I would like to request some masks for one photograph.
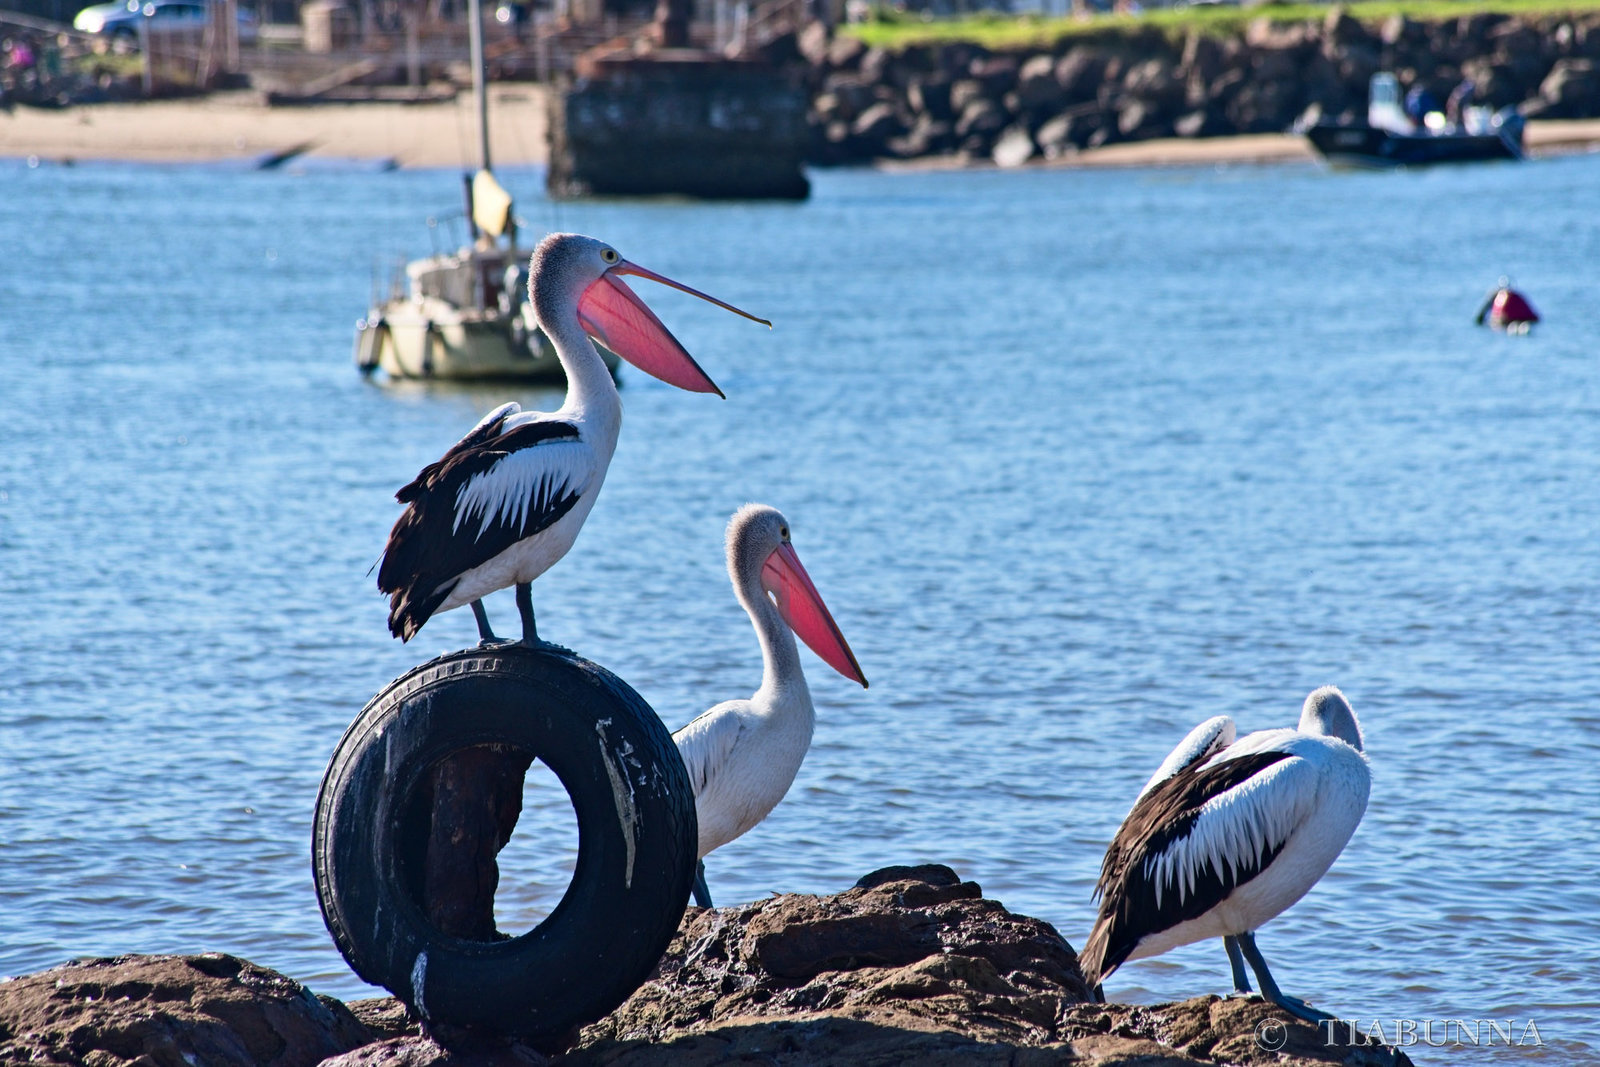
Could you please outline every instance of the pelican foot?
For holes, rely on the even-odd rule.
[[[1337,1018],[1337,1016],[1317,1010],[1299,998],[1284,995],[1280,993],[1278,997],[1269,999],[1277,1006],[1292,1015],[1305,1021],[1315,1024],[1320,1024]]]
[[[1337,1018],[1332,1015],[1318,1011],[1299,999],[1282,994],[1256,944],[1252,931],[1232,936],[1232,943],[1254,971],[1264,998],[1295,1017],[1315,1024]],[[1230,945],[1230,960],[1233,955],[1233,949]]]
[[[503,642],[507,645],[519,645],[533,650],[559,653],[569,655],[577,655],[569,648],[540,638],[535,635],[531,639],[527,637],[518,640]]]

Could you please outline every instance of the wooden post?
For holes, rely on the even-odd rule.
[[[427,847],[423,889],[425,914],[441,932],[468,940],[493,941],[501,939],[494,919],[494,898],[498,883],[497,855],[511,837],[521,813],[524,777],[533,757],[516,749],[491,745],[463,749],[441,761],[432,772],[432,823]]]

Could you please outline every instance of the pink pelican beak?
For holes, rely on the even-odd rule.
[[[616,354],[652,376],[688,391],[723,393],[644,302],[622,280],[621,275],[635,275],[675,288],[771,328],[771,323],[699,291],[624,260],[590,284],[579,301],[578,316],[584,330]]]
[[[787,542],[779,545],[767,558],[761,572],[761,586],[773,597],[778,611],[790,628],[821,658],[841,674],[867,687],[868,683],[855,657],[791,545]]]

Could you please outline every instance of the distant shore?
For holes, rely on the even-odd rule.
[[[191,162],[247,161],[305,146],[305,155],[330,159],[391,160],[400,167],[464,167],[474,163],[475,116],[466,93],[449,102],[330,104],[308,107],[265,107],[253,93],[221,93],[195,99],[77,106],[57,111],[22,107],[0,117],[0,157],[39,159],[46,162],[85,161]],[[1071,167],[1212,165],[1307,161],[1314,158],[1303,138],[1285,133],[1203,138],[1173,138],[1117,143],[1077,153],[1046,165]],[[495,162],[504,166],[543,165],[547,160],[545,88],[536,84],[495,86],[490,113]],[[1529,121],[1524,141],[1532,154],[1600,150],[1600,119]],[[951,169],[974,165],[956,157],[933,157],[889,166],[893,169]]]

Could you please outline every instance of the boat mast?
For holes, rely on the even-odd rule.
[[[477,110],[480,160],[480,168],[485,171],[492,171],[489,148],[487,98],[485,79],[485,65],[481,0],[469,0],[469,26],[470,60],[472,67],[474,93]]]

